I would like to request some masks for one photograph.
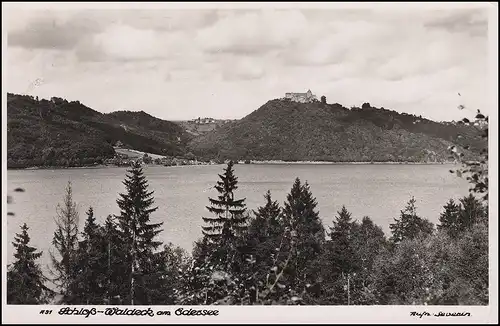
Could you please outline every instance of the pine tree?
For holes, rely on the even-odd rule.
[[[263,264],[267,263],[274,258],[276,242],[279,240],[284,231],[283,224],[281,220],[281,209],[276,201],[273,201],[269,190],[264,197],[267,203],[263,206],[259,207],[254,212],[254,218],[250,219],[247,231],[245,235],[244,243],[246,258],[252,261],[255,260],[256,264],[252,268],[257,268],[257,264],[262,269],[266,270]]]
[[[124,303],[122,299],[123,293],[128,293],[126,284],[130,283],[129,274],[127,276],[127,269],[130,267],[126,260],[127,258],[127,254],[122,247],[122,243],[116,220],[111,214],[106,218],[102,232],[103,237],[102,242],[102,246],[106,252],[105,259],[106,257],[105,289],[106,289],[103,301],[108,304],[117,304]]]
[[[417,214],[415,205],[416,201],[413,196],[408,203],[405,209],[402,211],[399,219],[395,218],[395,223],[390,224],[390,228],[392,232],[392,242],[395,244],[407,239],[413,239],[421,235],[429,235],[433,233],[433,224],[426,219],[421,218]]]
[[[354,262],[355,257],[354,246],[354,242],[356,222],[352,220],[351,215],[343,205],[341,211],[337,212],[337,216],[330,230],[330,235],[333,252],[332,251],[333,256],[332,259],[334,263],[335,272],[349,274],[357,269]]]
[[[444,207],[444,212],[441,213],[439,218],[440,224],[437,226],[439,230],[443,230],[447,232],[450,236],[455,237],[459,234],[460,228],[458,224],[458,220],[460,212],[460,206],[455,203],[453,199],[450,199]]]
[[[53,292],[45,286],[46,277],[44,277],[40,267],[35,261],[42,256],[42,252],[37,252],[36,248],[30,246],[30,238],[28,234],[29,227],[24,223],[21,228],[21,233],[16,234],[13,244],[16,251],[14,255],[16,261],[12,264],[8,266],[7,279],[7,304],[47,304]]]
[[[83,236],[84,242],[86,247],[90,246],[93,240],[97,237],[99,229],[99,227],[94,216],[93,208],[91,207],[90,206],[87,212],[86,211],[87,217],[82,234]],[[89,250],[89,248],[86,249]]]
[[[157,207],[153,207],[154,202],[153,193],[148,191],[148,184],[141,167],[137,164],[128,170],[127,179],[123,182],[127,191],[125,194],[121,194],[117,202],[120,209],[120,215],[116,217],[123,247],[126,253],[127,273],[129,276],[128,291],[128,300],[131,305],[138,304],[151,304],[152,292],[155,291],[154,286],[156,274],[156,266],[159,254],[155,251],[163,243],[154,239],[162,230],[160,229],[163,223],[150,223],[150,214],[157,210]]]
[[[247,216],[244,215],[246,208],[244,203],[245,199],[234,199],[234,192],[237,188],[238,179],[234,174],[233,165],[233,161],[229,161],[223,175],[219,174],[220,179],[214,187],[218,191],[219,195],[217,199],[209,198],[211,206],[207,206],[208,211],[216,215],[213,217],[203,217],[203,221],[208,224],[202,227],[204,236],[215,242],[226,243],[231,243],[235,237],[239,236],[246,227]]]
[[[82,234],[83,240],[79,242],[78,251],[77,267],[76,279],[72,286],[72,291],[76,294],[73,303],[78,304],[102,304],[105,298],[107,283],[107,247],[102,228],[97,223],[91,206],[87,212],[87,219]]]
[[[281,209],[277,201],[273,201],[269,189],[264,196],[266,203],[265,205],[258,208],[254,213],[255,218],[251,222],[248,228],[249,229],[248,233],[253,235],[254,239],[256,237],[261,240],[258,242],[262,242],[269,238],[274,238],[281,235],[283,232],[282,228],[281,213]]]
[[[338,211],[328,234],[330,239],[325,244],[325,248],[321,263],[322,267],[321,273],[323,281],[322,290],[325,304],[348,304],[349,300],[349,296],[346,290],[347,285],[352,286],[351,279],[359,269],[359,263],[356,250],[356,237],[360,227],[352,218],[351,213],[347,211],[346,207],[342,206],[341,210]]]
[[[193,252],[193,264],[189,270],[185,293],[183,297],[186,302],[208,304],[214,303],[227,297],[231,291],[223,282],[216,281],[219,275],[225,275],[232,280],[234,285],[242,271],[241,259],[244,254],[244,236],[248,218],[246,214],[245,199],[235,199],[234,192],[237,188],[237,178],[234,174],[233,162],[229,161],[223,173],[218,175],[220,179],[214,187],[219,194],[217,198],[209,198],[210,205],[205,208],[216,216],[202,218],[206,225],[202,226],[203,238],[195,244]]]
[[[264,196],[266,202],[264,206],[258,207],[254,213],[255,217],[250,220],[248,231],[245,236],[245,254],[242,258],[242,262],[244,266],[242,273],[245,277],[246,282],[245,286],[250,295],[249,299],[251,303],[255,303],[259,299],[255,296],[265,290],[266,277],[269,272],[279,261],[283,260],[282,246],[281,246],[285,229],[282,220],[282,211],[277,201],[273,201],[269,190]]]
[[[361,266],[360,266],[362,270],[369,270],[371,267],[376,256],[379,252],[385,248],[386,244],[386,238],[384,233],[381,227],[377,225],[367,216],[364,216],[361,223],[356,229],[355,233],[356,251],[360,254],[361,260]]]
[[[354,228],[352,244],[354,251],[355,263],[353,264],[356,268],[355,274],[352,275],[350,284],[351,290],[350,300],[351,304],[376,304],[375,297],[373,291],[373,283],[372,276],[374,272],[374,263],[376,258],[386,247],[386,239],[383,230],[372,221],[369,217],[364,216],[360,224],[356,223],[356,227]]]
[[[52,244],[56,247],[57,255],[51,253],[51,257],[53,268],[52,273],[54,276],[54,281],[58,286],[63,297],[63,302],[71,302],[76,294],[71,292],[70,285],[75,281],[76,277],[75,273],[76,271],[78,243],[78,231],[79,217],[76,204],[73,200],[73,195],[71,182],[68,182],[63,204],[57,206],[57,217],[55,220],[57,228],[54,234]]]
[[[460,199],[460,210],[459,215],[457,220],[459,231],[467,230],[471,229],[473,225],[474,225],[480,222],[487,223],[487,213],[485,207],[473,194],[469,194],[469,196]]]
[[[460,199],[458,205],[451,199],[444,207],[444,211],[440,216],[440,224],[437,228],[444,230],[453,238],[455,238],[464,231],[469,230],[477,223],[487,223],[487,214],[485,206],[472,194],[469,195]]]
[[[322,246],[325,240],[325,231],[316,209],[317,203],[311,192],[307,182],[303,185],[298,177],[294,183],[285,203],[284,212],[284,221],[290,231],[291,236],[293,240],[293,247],[289,249],[294,253],[291,266],[287,270],[289,283],[293,291],[301,292],[307,286],[316,282],[320,267],[316,265],[322,251]]]

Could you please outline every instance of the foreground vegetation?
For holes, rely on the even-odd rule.
[[[30,245],[29,229],[25,223],[13,241],[15,262],[7,267],[7,302],[11,304],[43,304],[55,301],[61,304],[86,304],[167,305],[171,304],[288,305],[407,305],[487,305],[489,285],[488,254],[488,119],[478,111],[475,123],[464,119],[462,123],[474,126],[478,121],[486,123],[479,129],[483,147],[474,149],[481,154],[474,160],[466,160],[463,152],[471,145],[453,146],[448,149],[463,165],[452,172],[467,178],[471,185],[470,194],[456,202],[450,199],[443,207],[437,227],[417,213],[416,200],[412,198],[391,225],[389,238],[368,216],[355,221],[345,206],[341,208],[326,231],[320,220],[316,201],[307,184],[296,178],[283,206],[273,200],[269,191],[265,194],[262,206],[251,212],[247,209],[244,198],[235,198],[238,183],[231,160],[215,186],[219,194],[216,198],[209,198],[208,216],[203,217],[202,238],[196,243],[191,255],[171,243],[165,244],[157,240],[164,223],[151,223],[149,215],[158,209],[141,167],[135,164],[129,171],[124,182],[126,190],[117,201],[120,211],[119,215],[107,217],[102,225],[97,224],[92,207],[88,209],[84,229],[78,232],[79,218],[69,182],[62,206],[58,206],[53,245],[51,276],[44,276],[37,262],[42,253]],[[56,293],[46,286],[47,282],[55,283],[58,289]]]
[[[137,165],[129,169],[124,183],[126,190],[117,201],[121,214],[107,217],[103,224],[98,224],[92,208],[88,208],[84,229],[78,231],[79,219],[73,199],[71,184],[67,187],[63,203],[58,207],[57,228],[54,233],[51,275],[44,276],[36,262],[41,253],[31,246],[27,226],[23,225],[14,242],[15,262],[8,267],[7,301],[11,304],[44,304],[57,298],[59,304],[192,305],[387,305],[391,304],[488,305],[488,213],[486,204],[471,194],[455,202],[451,200],[444,205],[437,227],[417,214],[416,200],[412,198],[390,226],[391,232],[389,238],[368,216],[355,221],[345,206],[333,217],[323,217],[331,222],[326,230],[320,219],[316,201],[306,182],[296,178],[283,206],[273,200],[270,192],[265,193],[262,206],[251,212],[237,193],[238,180],[234,174],[233,163],[229,161],[215,187],[219,195],[209,199],[207,210],[209,214],[203,218],[202,235],[190,254],[172,244],[159,241],[158,236],[167,225],[150,222],[150,215],[158,209],[141,167]],[[54,293],[46,285],[50,281],[58,286]]]

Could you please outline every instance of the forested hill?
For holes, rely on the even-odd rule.
[[[96,111],[76,101],[68,101],[64,99],[54,97],[50,100],[43,99],[39,100],[31,96],[7,93],[7,118],[8,168],[36,166],[78,166],[99,163],[104,159],[114,157],[114,151],[113,146],[118,140],[126,147],[146,152],[163,155],[182,155],[191,136],[185,132],[183,128],[174,123],[153,117],[143,112],[122,111],[105,114]]]
[[[299,103],[283,99],[270,100],[257,110],[240,120],[193,139],[189,145],[193,153],[198,156],[228,159],[310,161],[359,162],[409,161],[416,162],[443,162],[449,159],[449,146],[458,141],[471,143],[477,132],[470,127],[461,126],[450,123],[439,123],[411,115],[399,113],[381,108],[375,108],[366,103],[360,108],[346,108],[339,104],[313,103]]]

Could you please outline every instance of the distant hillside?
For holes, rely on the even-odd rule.
[[[198,119],[179,121],[173,121],[181,126],[189,133],[195,136],[199,136],[200,135],[214,130],[220,127],[229,123],[232,123],[238,120],[228,120],[209,118],[198,118]]]
[[[420,162],[443,162],[449,159],[448,147],[457,140],[459,134],[465,134],[470,139],[475,133],[469,128],[442,124],[418,117],[383,109],[372,108],[367,102],[360,108],[347,109],[339,104],[299,103],[282,99],[269,101],[257,110],[240,120],[193,139],[189,145],[192,152],[198,156],[226,159],[275,160],[298,161],[308,160],[318,161],[348,162],[352,161],[365,162],[403,161]]]
[[[179,155],[184,153],[186,145],[191,137],[177,124],[159,119],[142,112],[121,111],[108,114],[102,114],[76,101],[69,102],[63,99],[54,97],[50,100],[37,100],[31,96],[10,94],[7,97],[7,126],[8,168],[35,166],[78,166],[99,163],[104,159],[114,157],[114,152],[113,146],[118,140],[126,147],[150,153],[168,155]]]

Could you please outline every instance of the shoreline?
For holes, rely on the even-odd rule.
[[[268,161],[251,161],[251,164],[293,164],[316,165],[436,165],[457,164],[454,162],[394,162],[390,161],[384,162],[365,162],[361,161],[359,162],[341,162],[319,161],[276,161],[270,160]]]
[[[267,161],[251,161],[251,163],[242,163],[242,160],[236,165],[453,165],[460,164],[457,162],[384,162],[340,162],[318,161],[287,161],[269,160]],[[121,168],[130,168],[128,166],[104,165],[89,166],[73,167],[49,166],[20,168],[7,168],[7,171],[22,170],[48,170],[83,169],[98,169]],[[170,168],[183,167],[206,166],[223,165],[226,163],[219,163],[217,164],[196,164],[180,165],[166,166],[154,164],[143,164],[143,167],[157,167]]]

